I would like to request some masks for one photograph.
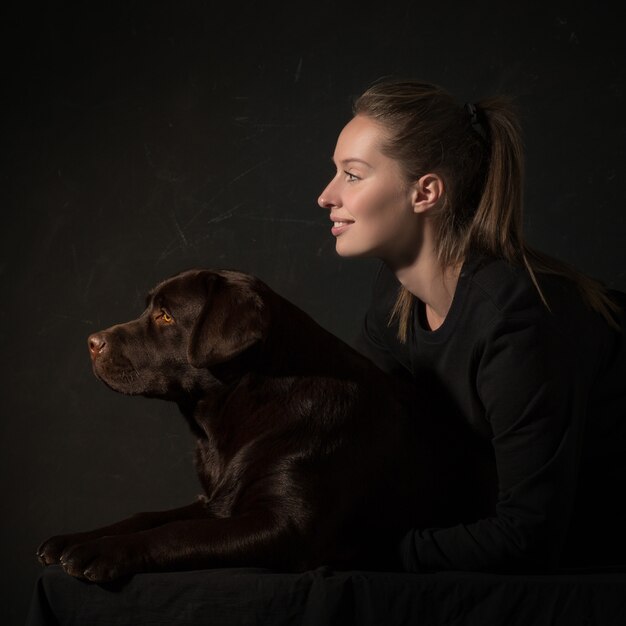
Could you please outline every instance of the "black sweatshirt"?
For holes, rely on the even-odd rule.
[[[494,516],[447,528],[418,528],[407,534],[399,547],[403,564],[408,571],[462,570],[487,571],[536,571],[554,568],[626,564],[626,334],[613,329],[584,303],[576,286],[564,278],[546,275],[537,277],[551,310],[547,310],[526,270],[497,259],[474,257],[464,263],[448,315],[442,326],[432,332],[425,328],[422,302],[416,301],[406,344],[397,339],[397,322],[387,325],[400,284],[386,265],[381,265],[374,284],[373,299],[355,346],[383,369],[395,375],[407,377],[415,387],[417,406],[425,395],[447,410],[457,411],[479,435],[492,443],[498,475],[498,495]],[[610,292],[623,308],[626,304],[626,293]]]

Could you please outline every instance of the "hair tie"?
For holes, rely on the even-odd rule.
[[[483,114],[474,103],[468,103],[463,106],[465,111],[469,117],[471,125],[474,131],[480,135],[484,140],[488,140],[488,136],[486,128],[482,121]]]

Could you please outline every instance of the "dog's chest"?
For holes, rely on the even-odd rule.
[[[265,450],[264,442],[268,433],[267,417],[261,407],[249,407],[246,412],[235,410],[239,408],[236,404],[230,403],[218,413],[196,415],[196,422],[203,433],[197,440],[195,464],[198,476],[208,500],[208,505],[218,517],[232,515],[232,510],[246,493],[253,474],[262,470],[272,460]]]

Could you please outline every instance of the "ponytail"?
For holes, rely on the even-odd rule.
[[[471,223],[468,228],[463,248],[464,256],[471,250],[504,258],[512,263],[519,262],[523,246],[522,227],[523,193],[523,148],[519,123],[509,100],[502,97],[497,97],[482,101],[477,105],[487,129],[487,136],[485,148],[488,153],[488,165],[485,173],[482,193]]]

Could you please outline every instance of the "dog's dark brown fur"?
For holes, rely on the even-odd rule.
[[[194,504],[171,511],[138,514],[117,524],[89,532],[54,537],[43,543],[37,554],[44,564],[60,563],[70,575],[104,582],[138,572],[189,569],[231,565],[253,565],[300,571],[320,565],[374,569],[395,567],[394,548],[402,532],[409,528],[451,524],[487,513],[486,486],[480,483],[471,435],[459,424],[423,406],[413,411],[410,400],[416,392],[405,388],[252,275],[229,271],[191,270],[163,282],[150,293],[146,311],[137,319],[90,336],[89,344],[95,375],[115,391],[176,401],[197,440],[196,465],[204,493]]]

